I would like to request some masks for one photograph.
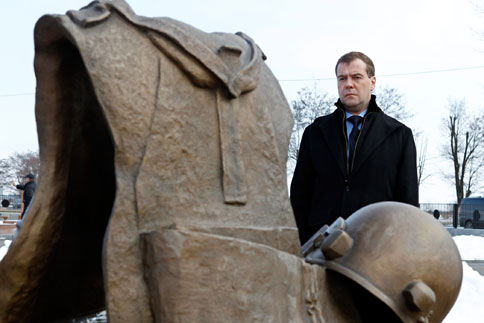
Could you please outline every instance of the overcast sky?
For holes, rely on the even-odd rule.
[[[397,1],[379,0],[357,1],[322,0],[274,0],[254,1],[209,0],[201,1],[183,0],[171,1],[137,0],[129,3],[137,14],[151,17],[166,16],[188,23],[206,32],[221,31],[231,33],[242,31],[252,37],[268,57],[266,62],[278,79],[289,101],[296,98],[298,90],[307,86],[337,97],[334,64],[340,56],[349,51],[356,50],[364,52],[372,58],[376,66],[377,86],[394,87],[405,96],[407,109],[416,116],[406,124],[413,129],[422,132],[429,142],[427,170],[431,176],[421,189],[420,202],[454,202],[455,194],[452,185],[442,180],[441,173],[450,168],[438,156],[438,148],[443,142],[441,120],[446,114],[447,98],[465,98],[468,106],[476,111],[484,107],[484,37],[479,38],[476,32],[484,32],[483,20],[469,0],[417,0]],[[0,6],[0,37],[2,41],[0,67],[0,106],[2,110],[0,158],[4,158],[17,151],[36,150],[38,146],[34,113],[35,76],[33,69],[33,28],[38,18],[47,13],[63,14],[70,9],[80,9],[90,1],[64,0],[22,1],[1,1]]]

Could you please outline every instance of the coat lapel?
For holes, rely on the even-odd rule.
[[[373,112],[372,115],[368,115],[367,122],[364,124],[360,134],[360,139],[357,145],[356,150],[355,161],[353,166],[352,175],[353,176],[358,172],[362,165],[366,162],[376,148],[377,149],[398,127],[399,125],[385,122],[383,113],[377,112]]]
[[[344,120],[339,109],[333,112],[331,120],[322,124],[321,123],[318,125],[322,132],[324,140],[328,146],[330,151],[338,166],[343,176],[346,177],[346,145],[344,131]]]

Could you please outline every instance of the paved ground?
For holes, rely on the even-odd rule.
[[[15,234],[17,233],[10,233],[6,234],[0,234],[0,248],[4,246],[4,241],[7,240],[13,240],[15,238]]]
[[[4,220],[5,218],[3,217],[8,217],[7,220],[18,220],[20,215],[20,210],[8,208],[0,208],[0,220]],[[4,241],[7,240],[13,240],[15,236],[15,232],[9,232],[7,233],[0,233],[0,248],[4,246]]]
[[[446,228],[451,235],[451,236],[464,235],[471,235],[484,237],[484,229],[467,229],[460,227],[456,228],[450,227],[446,227]]]
[[[8,238],[4,237],[0,237],[0,248],[4,246],[4,241]],[[12,239],[7,239],[10,240]]]
[[[482,276],[484,276],[484,260],[476,260],[474,261],[466,261],[466,263],[470,266]]]
[[[10,219],[12,220],[16,220],[18,219],[20,214],[20,210],[16,209],[4,208],[0,208],[0,216],[6,216]]]

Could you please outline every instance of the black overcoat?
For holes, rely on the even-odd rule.
[[[376,103],[375,96],[372,95],[369,107],[362,124],[354,155],[353,167],[350,167],[347,155],[348,140],[346,133],[345,111],[340,101],[336,103],[337,108],[332,114],[318,118],[305,129],[300,146],[298,158],[291,185],[291,202],[299,232],[301,243],[305,242],[324,224],[330,224],[339,217],[346,218],[363,206],[382,201],[397,201],[418,206],[418,190],[416,160],[416,150],[412,132],[408,127],[383,113]]]

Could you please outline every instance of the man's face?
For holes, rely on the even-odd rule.
[[[348,112],[356,115],[367,109],[371,96],[371,91],[375,88],[376,78],[375,76],[369,77],[366,71],[366,64],[360,59],[356,59],[348,63],[340,63],[337,68],[337,80],[339,97]]]

